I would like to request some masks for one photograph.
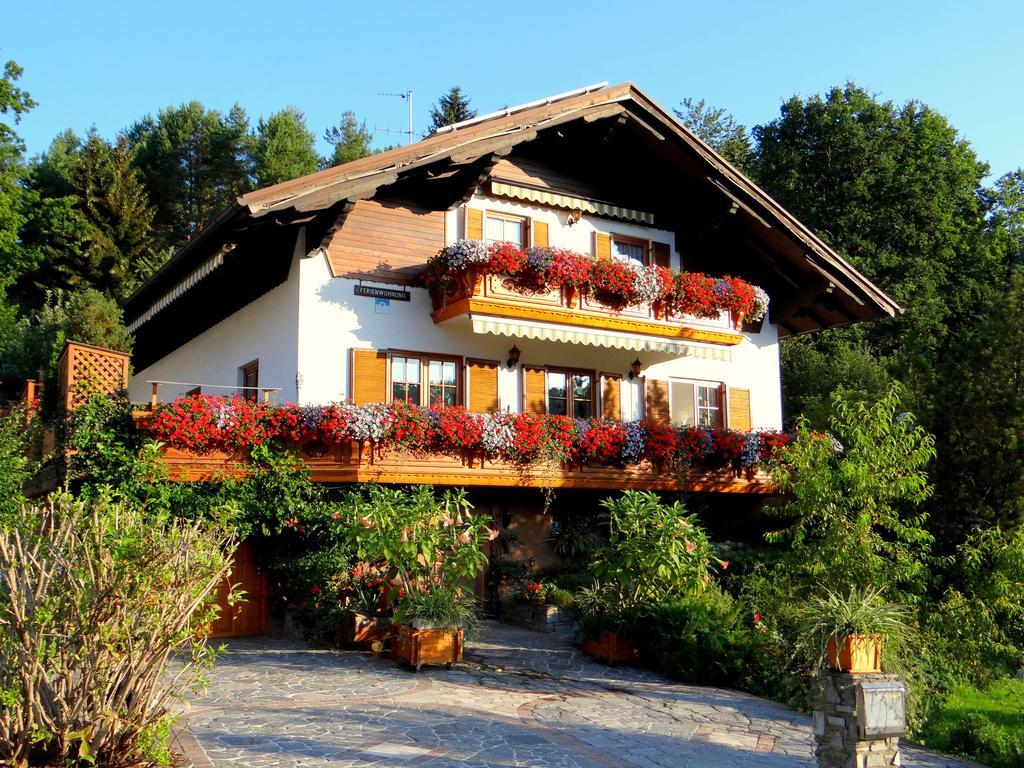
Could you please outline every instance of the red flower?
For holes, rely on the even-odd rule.
[[[753,616],[753,619],[755,623],[760,623],[762,620],[762,614],[759,612],[755,612]]]

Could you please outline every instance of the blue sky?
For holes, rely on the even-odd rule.
[[[0,35],[0,59],[13,58],[27,70],[22,82],[40,104],[18,127],[32,154],[44,150],[55,133],[69,127],[82,132],[92,124],[109,137],[147,113],[194,98],[223,111],[238,101],[254,120],[289,104],[301,108],[318,136],[348,108],[374,128],[406,129],[406,102],[377,93],[413,89],[416,126],[424,128],[430,103],[451,85],[460,84],[482,113],[599,81],[633,81],[666,107],[689,95],[726,108],[748,126],[775,118],[783,98],[818,93],[850,79],[882,97],[899,102],[916,97],[947,115],[997,175],[1024,165],[1021,43],[1024,30],[1024,3],[895,0],[856,2],[565,2],[467,3],[445,2],[192,2],[59,2],[16,0],[3,10],[6,34]],[[403,137],[380,133],[377,144],[399,143]]]

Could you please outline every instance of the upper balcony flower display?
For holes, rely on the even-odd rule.
[[[428,261],[420,276],[422,284],[444,298],[469,275],[474,279],[488,274],[502,277],[508,286],[523,293],[562,289],[581,292],[594,301],[614,309],[646,305],[660,306],[672,314],[714,318],[725,312],[755,323],[767,316],[768,296],[764,290],[739,278],[728,276],[716,278],[701,273],[681,272],[661,266],[647,266],[616,258],[600,258],[560,248],[542,247],[521,248],[511,243],[488,244],[473,240],[460,240],[440,251]]]

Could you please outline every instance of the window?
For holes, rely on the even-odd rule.
[[[438,405],[453,406],[458,404],[459,396],[458,377],[459,363],[454,359],[406,354],[396,354],[391,356],[391,373],[392,401],[403,401],[418,405]]]
[[[259,368],[258,359],[241,367],[240,374],[241,393],[244,398],[251,401],[255,401],[258,399],[259,375],[258,376]]]
[[[593,387],[594,375],[589,372],[548,370],[547,375],[548,401],[547,405],[549,413],[557,415],[567,415],[577,418],[589,418],[593,416]]]
[[[615,256],[619,258],[634,262],[641,265],[646,265],[648,260],[647,258],[648,244],[646,240],[617,235],[612,235],[612,251]]]
[[[488,212],[485,216],[485,239],[488,243],[503,242],[512,243],[520,247],[524,246],[525,236],[525,222],[524,218]]]
[[[694,425],[714,427],[722,427],[724,422],[722,408],[721,385],[718,384],[672,380],[670,384],[670,407],[671,423],[675,426],[689,426]]]

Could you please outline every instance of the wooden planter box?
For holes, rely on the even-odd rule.
[[[349,610],[339,624],[336,636],[337,642],[341,645],[359,645],[363,647],[369,647],[376,642],[383,642],[389,638],[391,634],[392,623],[390,617],[368,615]]]
[[[830,638],[827,647],[829,665],[833,670],[852,673],[875,673],[881,671],[881,660],[883,641],[883,637],[879,635],[870,635],[854,634],[844,638],[838,649],[836,638]]]
[[[464,637],[464,629],[417,629],[405,624],[392,625],[391,650],[393,657],[402,661],[419,671],[423,664],[445,664],[449,669],[453,663],[462,661]]]
[[[584,640],[582,648],[585,653],[607,663],[634,661],[639,657],[639,650],[633,643],[612,632],[606,632],[597,640]]]

